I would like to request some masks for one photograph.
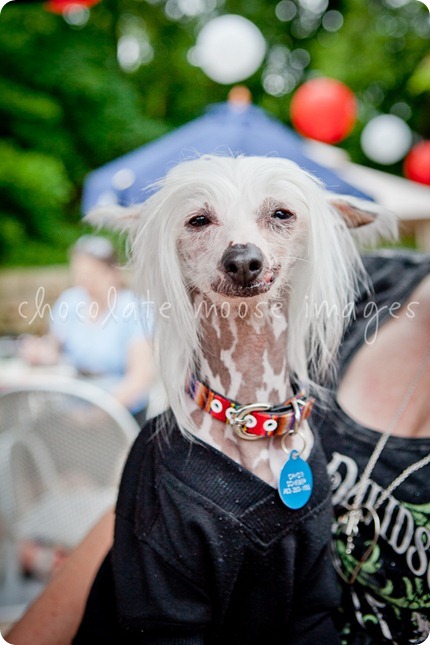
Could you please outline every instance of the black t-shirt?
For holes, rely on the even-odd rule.
[[[83,620],[74,644],[106,642],[181,645],[260,645],[265,642],[286,645],[335,645],[339,642],[332,614],[339,603],[338,587],[330,556],[332,514],[330,487],[323,450],[317,436],[308,462],[313,471],[314,486],[310,501],[300,510],[291,510],[282,503],[276,490],[211,446],[191,442],[184,438],[172,420],[166,417],[173,426],[169,439],[152,438],[156,421],[150,421],[143,429],[132,448],[124,471],[117,505],[114,546],[100,570],[92,589]]]
[[[353,585],[343,584],[342,613],[340,619],[344,643],[363,644],[389,643],[401,645],[423,642],[430,630],[430,466],[428,465],[406,479],[381,506],[377,512],[380,520],[380,536]],[[357,319],[349,328],[341,348],[339,374],[327,407],[313,414],[310,424],[319,428],[328,463],[329,474],[332,480],[333,502],[337,518],[345,514],[345,504],[350,504],[354,498],[356,486],[380,436],[379,432],[359,425],[344,412],[337,403],[334,392],[355,353],[391,315],[396,315],[399,303],[403,303],[422,279],[430,273],[430,257],[414,253],[385,251],[364,257],[365,266],[373,282],[373,294],[363,296],[357,307]],[[390,483],[406,468],[430,453],[430,438],[412,438],[390,437],[372,473],[363,502],[373,506]],[[337,565],[349,577],[374,538],[374,523],[371,519],[367,526],[361,522],[359,532],[354,541],[354,550],[350,555],[345,551],[345,535],[335,525],[333,545]]]

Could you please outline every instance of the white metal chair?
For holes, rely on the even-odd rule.
[[[0,392],[0,620],[16,620],[27,604],[43,587],[44,582],[22,579],[17,555],[19,545],[25,541],[69,550],[77,544],[105,511],[115,503],[121,473],[128,451],[140,428],[131,414],[109,394],[95,385],[74,379],[64,379],[56,383],[33,384]]]

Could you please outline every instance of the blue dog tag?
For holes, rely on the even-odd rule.
[[[313,486],[313,478],[311,469],[307,463],[301,458],[297,450],[292,450],[288,459],[281,471],[278,488],[281,499],[288,508],[295,510],[302,508],[308,501],[311,495]]]

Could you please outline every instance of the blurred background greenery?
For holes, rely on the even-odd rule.
[[[245,16],[259,27],[267,42],[267,53],[262,67],[246,81],[255,103],[290,125],[290,102],[296,88],[312,76],[326,75],[344,82],[354,91],[359,103],[358,120],[352,134],[339,144],[354,161],[378,168],[377,164],[366,158],[360,146],[360,134],[368,120],[381,113],[394,114],[406,121],[416,137],[430,139],[430,20],[428,8],[415,0],[103,0],[90,8],[56,14],[43,4],[11,2],[2,9],[0,20],[0,262],[2,266],[46,264],[64,262],[68,245],[83,232],[81,205],[82,184],[88,172],[202,114],[209,104],[226,100],[230,86],[216,83],[190,62],[192,50],[201,27],[216,15],[231,13]],[[403,166],[399,163],[379,168],[401,176]],[[136,54],[130,56],[130,42]]]

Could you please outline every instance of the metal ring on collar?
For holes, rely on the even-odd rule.
[[[291,398],[291,404],[294,410],[295,418],[295,420],[294,425],[292,429],[294,433],[298,433],[302,417],[300,408],[298,402],[294,397],[292,400]]]
[[[294,434],[300,437],[303,442],[302,450],[298,451],[294,449],[292,449],[286,448],[285,441],[289,435],[289,433],[282,436],[281,445],[283,451],[288,455],[289,455],[293,452],[297,452],[296,458],[299,457],[305,452],[307,444],[306,439],[304,435],[301,431],[300,428],[298,431],[294,432]],[[294,458],[294,455],[291,457]]]

